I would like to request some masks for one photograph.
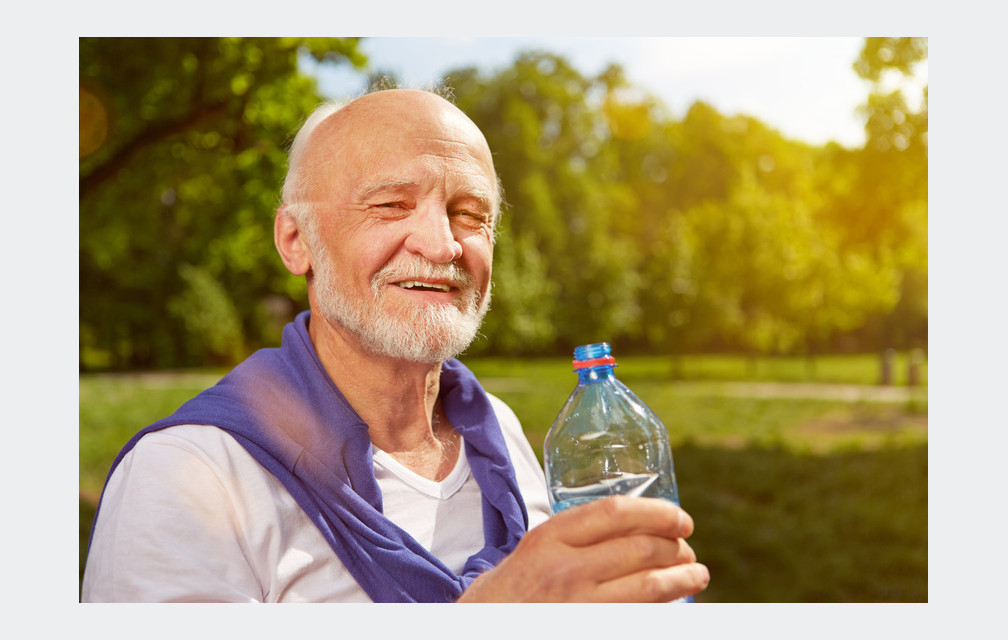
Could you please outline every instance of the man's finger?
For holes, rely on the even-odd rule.
[[[662,569],[696,562],[695,552],[683,538],[672,539],[651,535],[636,534],[604,541],[593,546],[590,553],[582,553],[579,562],[584,570],[599,582],[605,582],[644,571]]]
[[[709,571],[703,564],[692,563],[658,570],[643,571],[601,584],[595,594],[599,602],[668,602],[700,592],[706,588],[710,580]]]
[[[613,496],[574,507],[558,514],[551,519],[563,524],[562,534],[558,537],[565,543],[575,547],[587,546],[611,539],[636,534],[654,535],[666,538],[685,538],[693,533],[693,520],[685,511],[668,501],[657,498],[631,498],[623,496]]]

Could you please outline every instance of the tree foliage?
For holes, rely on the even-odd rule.
[[[126,367],[178,366],[230,358],[252,346],[276,340],[275,326],[286,313],[282,299],[304,301],[303,287],[284,273],[272,246],[271,220],[286,163],[285,148],[295,126],[320,100],[314,80],[298,72],[298,55],[363,64],[355,39],[235,38],[81,38],[80,43],[81,114],[80,207],[81,359],[99,366]]]
[[[697,101],[680,120],[670,115],[658,100],[630,86],[618,65],[592,78],[582,77],[560,58],[548,53],[527,53],[507,69],[485,76],[470,68],[448,74],[459,104],[487,134],[510,204],[494,268],[507,274],[496,279],[494,316],[483,349],[563,349],[588,341],[608,339],[634,349],[670,352],[724,348],[758,353],[813,352],[835,348],[845,339],[864,349],[926,344],[926,301],[907,297],[926,280],[926,112],[899,119],[897,98],[871,97],[865,106],[868,145],[851,151],[833,143],[819,148],[789,139],[750,116],[725,116]],[[877,55],[886,48],[868,41],[861,62],[882,74]],[[538,322],[513,322],[515,306],[534,310]],[[885,329],[899,313],[902,336]],[[910,54],[893,57],[907,66]],[[520,262],[511,246],[521,244]],[[882,137],[895,141],[883,150]]]
[[[927,60],[927,38],[884,38],[867,38],[854,68],[864,78],[872,82],[869,98],[860,111],[865,118],[867,139],[865,146],[858,154],[856,181],[851,193],[854,197],[842,200],[857,217],[858,227],[869,231],[851,234],[852,242],[858,243],[897,272],[899,289],[896,301],[878,320],[875,328],[881,342],[898,346],[919,346],[927,330],[928,88],[924,85],[919,96],[910,96],[899,90],[894,91],[885,89],[886,75],[911,76],[916,65]]]
[[[661,101],[633,86],[618,65],[589,78],[552,52],[527,52],[501,70],[458,69],[446,75],[456,103],[485,132],[505,190],[506,205],[495,250],[493,303],[474,353],[527,354],[569,350],[573,345],[601,339],[619,343],[622,350],[676,353],[714,349],[766,353],[927,346],[927,102],[881,88],[888,73],[910,73],[926,57],[927,39],[869,38],[854,67],[870,87],[863,107],[867,144],[857,149],[792,141],[753,117],[725,115],[699,101],[680,117],[670,114]],[[285,148],[296,125],[319,100],[314,82],[297,71],[298,54],[360,65],[355,40],[273,39],[81,39],[81,336],[82,366],[171,366],[232,360],[254,348],[278,341],[279,326],[306,303],[302,282],[284,272],[272,246],[271,221],[285,164]]]
[[[572,343],[590,341],[595,335],[616,333],[637,319],[639,281],[632,236],[618,231],[632,213],[633,198],[626,185],[613,178],[617,168],[612,149],[607,146],[605,132],[586,97],[599,89],[598,83],[582,76],[561,57],[546,53],[531,53],[520,56],[512,67],[492,78],[481,78],[473,68],[449,74],[458,104],[486,134],[505,190],[508,209],[498,242],[495,264],[494,315],[485,329],[491,343],[533,349],[553,346],[561,337]],[[525,322],[511,323],[509,311],[518,309]]]

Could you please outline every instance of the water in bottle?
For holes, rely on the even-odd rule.
[[[574,369],[578,376],[578,383],[547,434],[544,444],[544,460],[551,505],[554,514],[578,504],[613,495],[625,495],[664,498],[678,505],[679,496],[667,429],[659,418],[628,388],[614,374],[615,361],[607,342],[578,346],[574,352]]]

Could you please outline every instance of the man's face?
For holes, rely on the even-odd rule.
[[[480,132],[463,114],[439,98],[417,92],[387,92],[366,96],[323,122],[311,137],[308,166],[311,178],[306,197],[318,216],[317,232],[311,237],[313,306],[329,321],[343,328],[367,351],[400,359],[433,363],[457,355],[471,343],[488,308],[490,296],[495,180],[490,152]]]

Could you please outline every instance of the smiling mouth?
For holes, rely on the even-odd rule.
[[[445,284],[421,282],[419,281],[403,281],[395,283],[398,286],[403,289],[421,291],[451,292],[451,287]]]

